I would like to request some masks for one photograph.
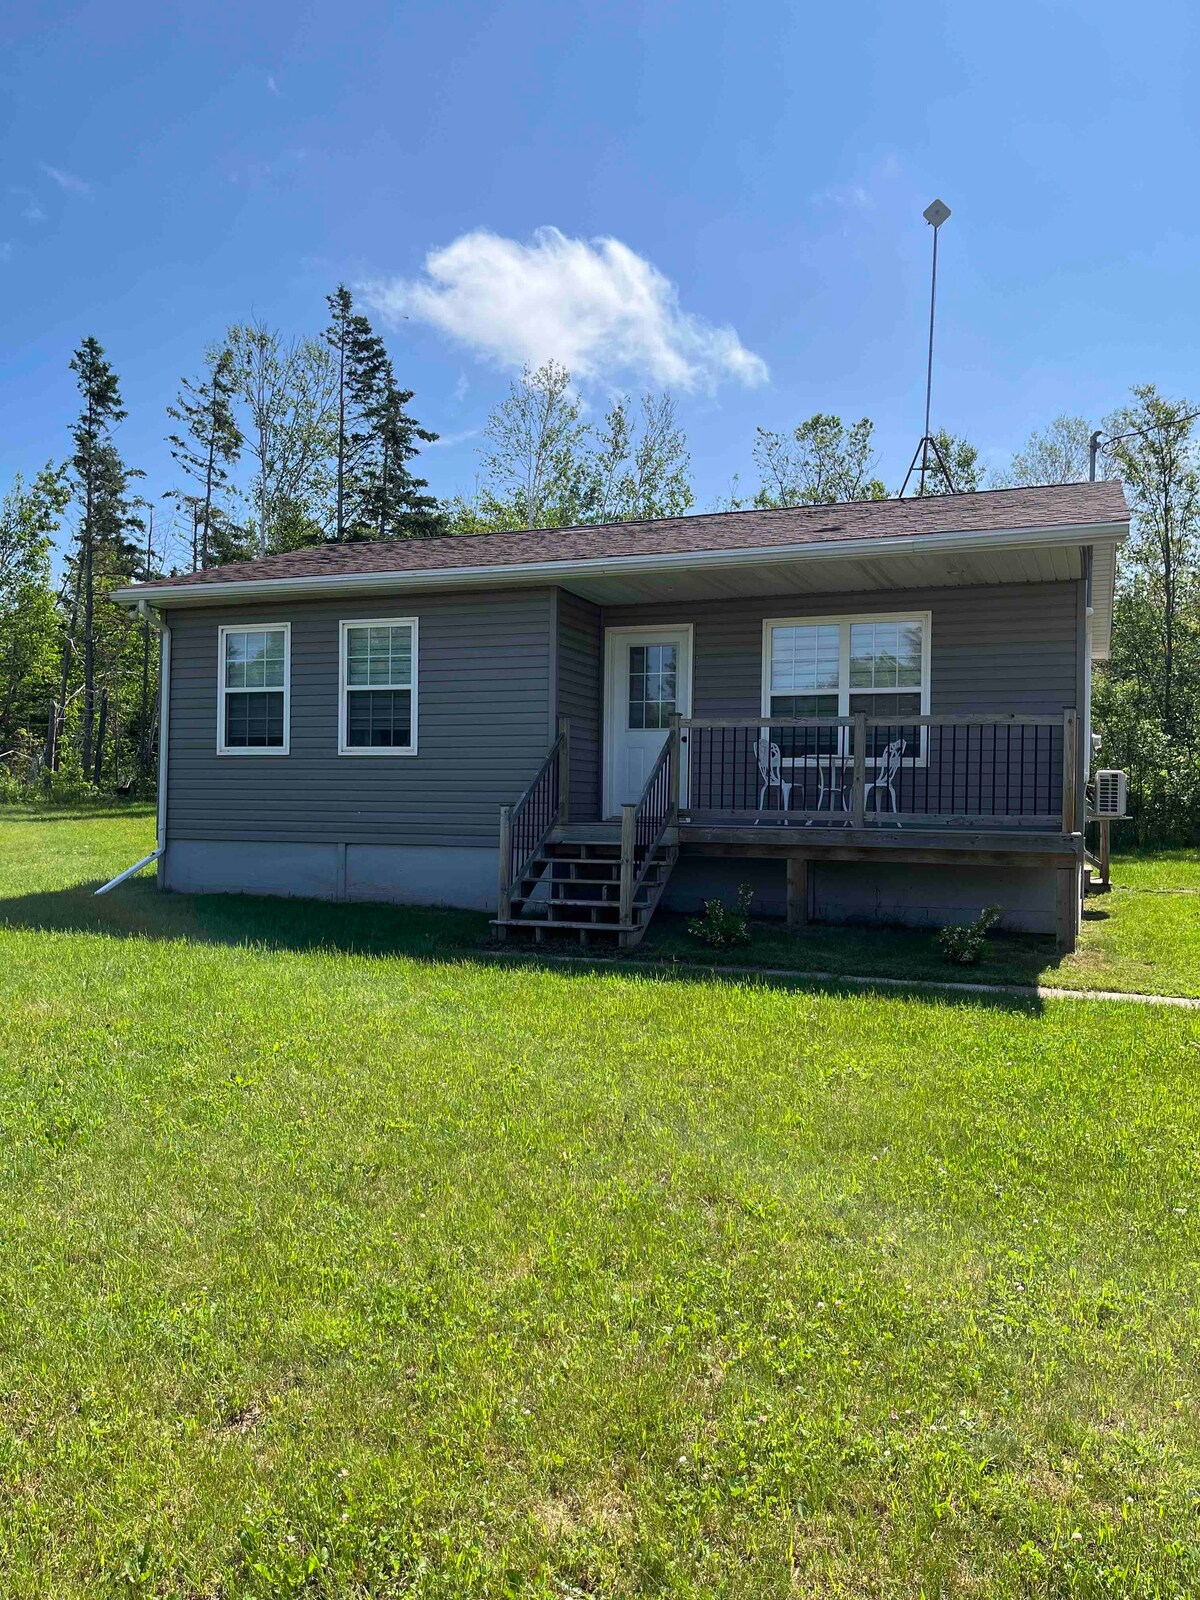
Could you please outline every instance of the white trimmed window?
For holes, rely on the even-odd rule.
[[[417,619],[386,619],[373,621],[341,622],[340,671],[339,750],[343,755],[411,755],[417,751]]]
[[[217,752],[224,755],[268,754],[287,755],[289,747],[290,693],[290,623],[250,628],[220,627],[218,636],[219,674]]]
[[[860,713],[902,727],[904,717],[929,714],[930,653],[930,618],[928,612],[908,615],[855,616],[812,619],[770,619],[764,624],[763,713],[770,716],[803,718],[846,717]],[[835,728],[817,735],[817,749],[826,752],[849,746]],[[887,730],[878,730],[869,747],[875,755],[875,744],[887,742]],[[911,742],[923,742],[916,728],[905,735]]]

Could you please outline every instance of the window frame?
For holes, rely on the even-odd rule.
[[[919,716],[930,716],[932,611],[926,610],[898,612],[872,612],[790,617],[764,618],[762,629],[761,709],[766,721],[771,719],[771,662],[773,629],[783,627],[839,626],[839,650],[838,717],[852,716],[849,706],[851,694],[912,693],[912,689],[881,690],[853,689],[850,684],[851,629],[854,624],[892,623],[920,624],[922,631],[920,706]],[[925,766],[928,756],[928,728],[922,725],[920,743],[915,765]],[[793,758],[793,764],[818,765],[829,760],[827,755],[813,754]],[[838,744],[838,754],[849,756],[851,728],[842,727]],[[879,758],[867,753],[867,765],[877,765]],[[834,693],[827,689],[812,691],[813,695]],[[896,726],[904,725],[902,715],[897,715]]]
[[[279,757],[290,755],[290,696],[291,622],[260,621],[219,625],[217,647],[218,651],[216,752],[218,756],[244,757],[251,756]],[[226,683],[227,652],[226,639],[231,633],[282,632],[284,636],[283,709],[283,744],[278,746],[230,746],[226,744],[226,698],[228,693],[279,693],[279,687],[250,688],[228,687]]]
[[[339,621],[338,718],[338,756],[363,757],[410,757],[418,754],[419,619],[415,617],[385,617],[381,618],[344,618]],[[349,745],[347,741],[348,723],[348,697],[349,693],[405,687],[377,685],[348,685],[348,633],[351,628],[407,626],[411,631],[410,700],[410,745],[406,747],[365,745]]]

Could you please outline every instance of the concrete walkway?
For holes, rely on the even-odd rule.
[[[547,962],[603,970],[664,976],[675,973],[691,973],[712,977],[729,976],[871,988],[890,988],[1024,999],[1123,1002],[1200,1011],[1200,998],[1104,990],[1080,990],[1054,986],[854,975],[817,970],[802,970],[689,962],[657,963],[556,954],[536,953],[532,951],[489,951],[491,958],[499,960]]]

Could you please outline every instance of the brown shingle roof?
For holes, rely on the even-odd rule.
[[[949,496],[715,513],[633,522],[422,540],[329,544],[160,580],[147,587],[218,586],[226,583],[370,573],[434,571],[729,550],[811,545],[848,540],[1124,523],[1129,515],[1121,486],[1117,481],[1009,489]]]

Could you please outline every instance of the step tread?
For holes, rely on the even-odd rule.
[[[617,934],[623,932],[640,931],[642,923],[603,923],[570,921],[566,920],[554,921],[543,918],[518,917],[507,919],[493,919],[490,925],[500,927],[534,929],[550,929],[570,931],[584,930],[590,932]]]
[[[585,906],[608,910],[619,909],[619,901],[559,896],[555,896],[552,900],[545,901],[541,900],[531,903],[537,905],[574,906]],[[648,899],[639,895],[635,896],[634,903],[635,907],[642,908],[649,904]]]

